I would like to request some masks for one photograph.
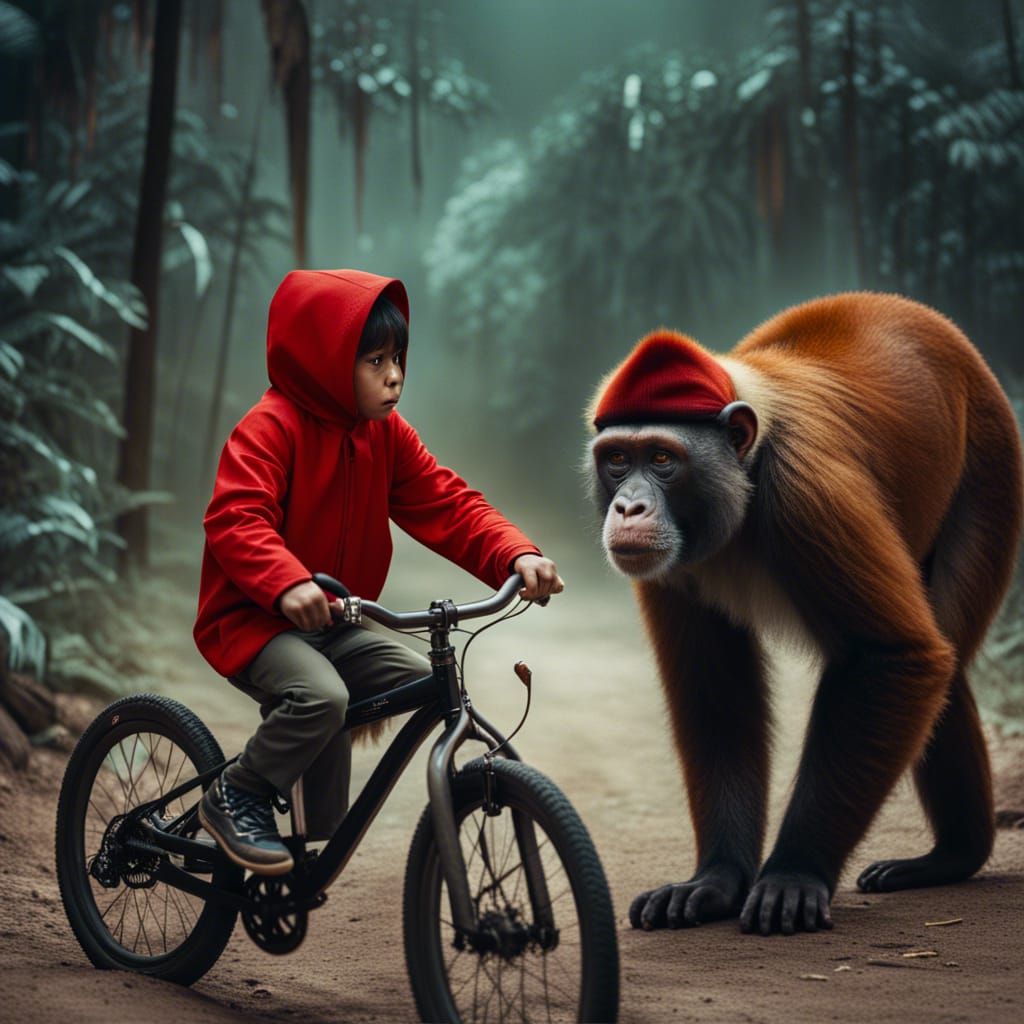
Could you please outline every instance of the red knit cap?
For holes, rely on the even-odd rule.
[[[596,409],[594,424],[598,431],[613,424],[647,421],[662,422],[715,417],[727,404],[737,399],[730,376],[713,356],[692,340],[677,332],[663,329],[651,333],[639,341],[633,351],[615,372]]]

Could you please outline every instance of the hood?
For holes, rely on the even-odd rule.
[[[267,362],[270,382],[291,400],[318,418],[351,426],[358,420],[353,389],[353,374],[356,352],[366,319],[376,300],[383,292],[409,320],[407,293],[401,281],[356,270],[334,270],[292,271],[281,282],[270,304],[267,333]]]

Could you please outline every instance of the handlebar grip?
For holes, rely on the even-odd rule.
[[[325,590],[341,598],[348,598],[352,596],[350,591],[340,582],[331,576],[325,573],[313,573],[312,581]]]

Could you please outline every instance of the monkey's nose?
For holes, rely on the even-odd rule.
[[[623,517],[627,519],[634,516],[639,516],[647,513],[647,506],[643,501],[637,500],[628,500],[621,498],[617,498],[614,503],[614,510]]]

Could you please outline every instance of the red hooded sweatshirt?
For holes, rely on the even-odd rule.
[[[244,668],[275,634],[295,627],[276,607],[281,594],[321,570],[338,578],[357,596],[377,599],[386,577],[392,553],[389,518],[416,539],[495,588],[505,580],[516,557],[539,550],[450,469],[439,466],[410,425],[395,411],[384,420],[368,420],[357,415],[353,387],[355,356],[365,321],[375,300],[383,293],[408,317],[408,302],[402,282],[354,270],[291,271],[277,289],[268,311],[267,356],[271,386],[235,427],[222,452],[212,498],[204,518],[206,536],[194,637],[199,650],[218,673],[229,677]]]

